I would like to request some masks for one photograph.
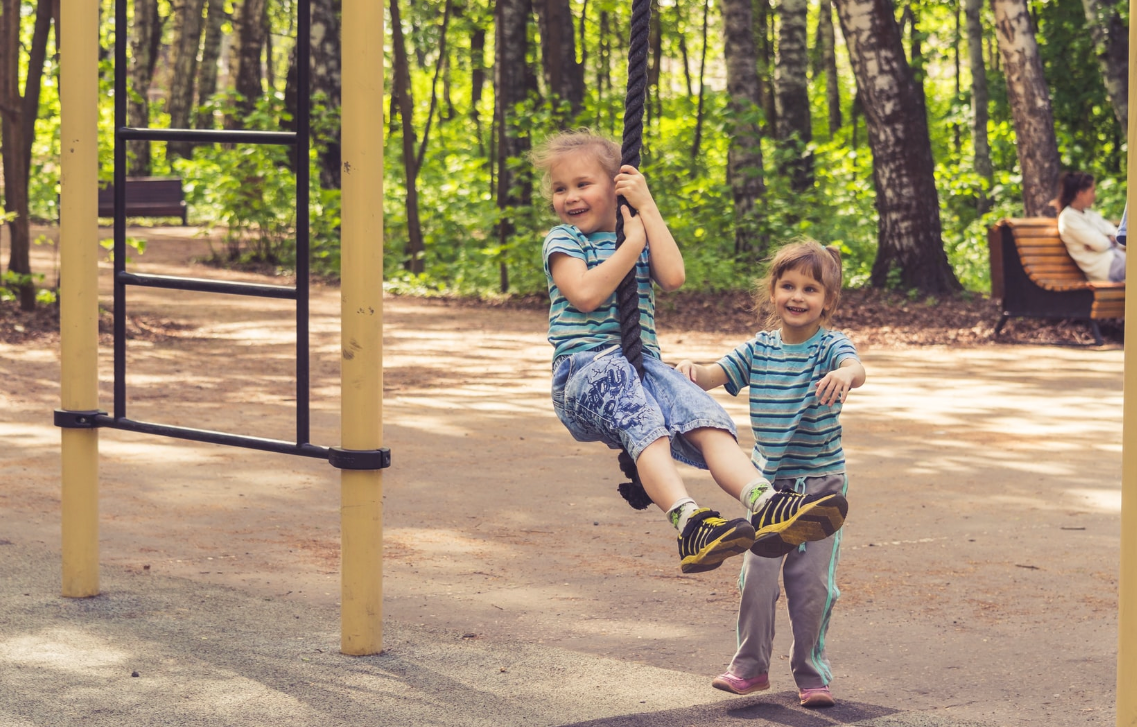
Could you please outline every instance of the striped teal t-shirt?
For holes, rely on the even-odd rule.
[[[598,232],[586,235],[573,225],[559,225],[549,232],[543,243],[544,270],[547,278],[550,299],[549,332],[548,339],[554,347],[554,359],[560,356],[620,343],[620,330],[618,304],[615,292],[592,313],[584,313],[572,306],[555,284],[550,269],[551,255],[561,253],[584,261],[590,270],[607,260],[615,250],[616,236],[614,232]],[[661,358],[655,329],[654,298],[650,272],[648,245],[644,250],[636,264],[635,271],[639,296],[640,326],[645,355]]]
[[[842,404],[822,405],[816,398],[817,383],[828,373],[850,358],[859,360],[853,343],[841,333],[823,328],[801,345],[782,342],[780,331],[763,331],[717,362],[729,378],[724,388],[734,396],[749,386],[751,423],[756,443],[751,459],[767,479],[809,477],[844,473],[845,462],[841,441],[841,429],[838,419]]]

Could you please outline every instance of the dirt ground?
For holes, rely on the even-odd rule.
[[[937,711],[1001,725],[1113,723],[1121,457],[1122,350],[1022,345],[887,347],[861,340],[869,382],[851,397],[842,415],[852,488],[839,580],[842,592],[828,638],[836,695],[905,711]],[[512,638],[707,676],[721,672],[733,653],[737,566],[696,576],[679,573],[672,530],[657,511],[633,512],[613,492],[619,475],[614,452],[572,441],[548,403],[548,348],[544,312],[391,298],[385,301],[385,440],[394,462],[384,476],[384,617],[478,639]],[[332,606],[338,602],[339,479],[334,468],[317,461],[105,430],[100,434],[102,567],[178,576],[271,597]],[[134,336],[128,345],[128,417],[288,440],[294,424],[294,333],[290,302],[130,288]],[[57,342],[41,339],[0,347],[0,543],[37,543],[53,553],[59,550],[59,436],[50,419],[59,402]],[[317,444],[338,444],[338,289],[316,284],[311,301],[312,431]],[[146,253],[130,261],[133,271],[264,281],[264,276],[211,269],[188,262],[208,249],[194,230],[153,229]],[[666,358],[713,359],[738,343],[738,334],[671,328],[660,331]],[[699,503],[735,511],[706,474],[686,467],[682,472]],[[790,690],[788,622],[780,624],[771,677],[774,693]],[[111,406],[111,341],[103,337],[100,364],[101,405]],[[746,402],[718,393],[750,447]],[[53,276],[52,247],[36,247],[35,267]],[[100,265],[101,300],[110,305],[110,264]]]

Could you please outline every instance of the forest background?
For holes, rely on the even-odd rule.
[[[986,294],[990,288],[985,230],[999,218],[1037,215],[1052,196],[1060,169],[1088,170],[1098,178],[1098,210],[1116,220],[1124,207],[1129,3],[1121,0],[718,0],[653,0],[642,168],[684,254],[690,291],[747,290],[771,250],[802,235],[841,247],[848,286],[893,289],[915,297]],[[622,125],[630,3],[590,0],[387,0],[386,116],[373,129],[385,135],[385,284],[395,292],[479,296],[544,294],[540,240],[556,219],[540,194],[525,153],[555,130],[586,125],[619,139]],[[129,126],[290,130],[296,107],[296,0],[135,0],[129,6]],[[0,285],[0,304],[29,309],[54,299],[58,281],[30,274],[31,223],[58,221],[60,142],[58,0],[0,0],[0,148],[3,158],[2,216],[10,234],[11,255]],[[217,264],[268,266],[287,275],[294,262],[294,160],[283,147],[129,143],[130,175],[181,177],[192,223],[224,231],[213,257]],[[333,279],[338,273],[340,67],[338,0],[311,0],[313,146],[310,154],[313,269]],[[113,146],[113,1],[100,0],[100,179],[110,181]]]

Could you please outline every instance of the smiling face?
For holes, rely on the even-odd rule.
[[[821,318],[828,308],[830,303],[826,287],[808,272],[800,268],[786,270],[776,281],[771,292],[774,309],[782,324],[782,338],[784,342],[793,344],[805,342],[819,330]]]
[[[606,174],[601,164],[590,154],[567,155],[550,168],[552,200],[555,212],[562,222],[574,225],[586,234],[601,231],[614,231],[616,223],[616,199],[613,179]]]

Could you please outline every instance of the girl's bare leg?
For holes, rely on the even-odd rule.
[[[712,476],[722,489],[736,499],[740,498],[745,487],[757,478],[762,476],[752,463],[749,455],[743,452],[732,435],[725,430],[713,428],[699,428],[682,435],[701,452]]]
[[[688,493],[671,454],[669,438],[662,437],[651,444],[642,451],[636,463],[645,492],[658,507],[665,512],[679,500],[689,497]]]

